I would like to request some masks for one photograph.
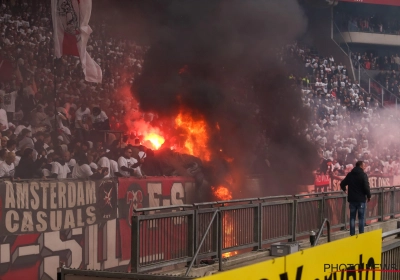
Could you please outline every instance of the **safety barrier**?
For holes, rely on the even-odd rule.
[[[347,229],[349,212],[347,205],[347,196],[342,192],[308,194],[292,196],[283,196],[204,203],[183,206],[179,208],[164,207],[143,209],[138,209],[132,219],[132,250],[131,271],[137,273],[161,268],[167,266],[195,262],[209,258],[215,258],[222,253],[237,254],[241,250],[259,250],[274,242],[287,241],[293,241],[306,236],[312,231],[317,231],[325,218],[329,220],[331,230],[343,230]],[[367,204],[366,215],[366,221],[370,223],[387,220],[395,217],[400,214],[400,187],[385,187],[372,189],[371,201]],[[212,217],[218,212],[217,218]],[[202,239],[204,243],[199,247]]]
[[[400,270],[399,272],[400,264],[400,241],[398,241],[387,246],[383,246],[382,251],[382,262],[383,264],[387,264],[385,268],[388,270],[394,270],[392,271],[386,271],[382,272],[382,280],[399,280],[400,278]]]

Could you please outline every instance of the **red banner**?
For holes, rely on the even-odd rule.
[[[400,6],[400,1],[396,0],[339,0],[342,2],[348,2],[364,4],[372,4],[385,5],[396,6]]]
[[[139,180],[131,178],[124,178],[120,180],[119,185],[118,199],[119,201],[119,226],[121,243],[125,245],[122,247],[121,258],[123,260],[130,260],[131,240],[131,232],[130,227],[131,219],[134,209],[149,207],[154,207],[174,205],[180,205],[194,202],[194,182],[183,178],[175,177],[170,178],[166,178],[160,181],[159,178],[144,180]],[[170,233],[167,229],[165,233]]]
[[[328,175],[317,175],[316,174],[315,179],[314,185],[317,186],[325,186],[330,185],[331,177]]]
[[[99,224],[86,225],[65,230],[27,234],[2,236],[0,242],[0,279],[4,280],[25,279],[37,280],[42,279],[56,279],[56,269],[62,262],[67,267],[82,269],[110,270],[127,271],[130,263],[130,238],[131,230],[128,222],[133,210],[139,207],[153,207],[166,205],[189,204],[194,202],[195,187],[193,179],[178,177],[155,177],[147,179],[124,178],[119,181],[118,192],[118,212],[119,218],[106,221]],[[4,210],[4,205],[0,205],[0,209]],[[58,210],[56,209],[56,216],[58,215]]]

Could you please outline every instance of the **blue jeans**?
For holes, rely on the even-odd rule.
[[[349,203],[350,209],[350,234],[351,236],[355,235],[355,222],[357,213],[358,211],[359,230],[359,234],[364,233],[364,229],[365,221],[364,216],[365,218],[365,213],[366,203],[360,202],[351,202]]]

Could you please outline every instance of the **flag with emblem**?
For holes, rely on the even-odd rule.
[[[58,59],[63,55],[70,55],[79,57],[81,62],[86,81],[97,83],[101,83],[102,79],[102,72],[100,67],[90,56],[86,49],[89,38],[92,30],[88,24],[90,19],[92,7],[92,0],[51,0],[52,6],[53,33],[55,54]]]

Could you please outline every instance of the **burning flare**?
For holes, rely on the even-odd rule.
[[[186,137],[184,145],[184,152],[189,154],[200,158],[206,161],[210,161],[211,153],[207,148],[209,138],[207,130],[207,124],[203,117],[199,119],[195,119],[188,113],[180,112],[175,119],[176,128],[180,128],[184,133],[185,137]]]
[[[219,186],[216,188],[212,188],[214,194],[218,199],[225,200],[231,200],[232,198],[232,192],[228,190],[229,189],[223,186]]]
[[[162,145],[165,141],[164,137],[153,132],[151,132],[148,134],[147,135],[145,131],[144,136],[144,141],[149,141],[153,145],[154,149],[158,150]]]
[[[149,123],[141,119],[139,120],[135,120],[130,122],[129,129],[130,127],[130,134],[133,134],[137,136],[142,135],[143,137],[143,143],[146,147],[151,148],[156,150],[160,148],[165,141],[165,138],[162,136],[163,134],[159,128],[155,127],[154,127]]]
[[[223,218],[223,222],[224,242],[223,247],[226,248],[237,244],[234,244],[234,239],[235,241],[233,222],[231,216],[227,213],[229,212],[225,212]],[[212,188],[214,194],[218,199],[223,200],[231,200],[232,198],[232,192],[227,188],[223,186],[219,186],[216,188]],[[232,252],[228,252],[223,254],[222,255],[223,258],[227,258],[238,254],[237,250]]]

